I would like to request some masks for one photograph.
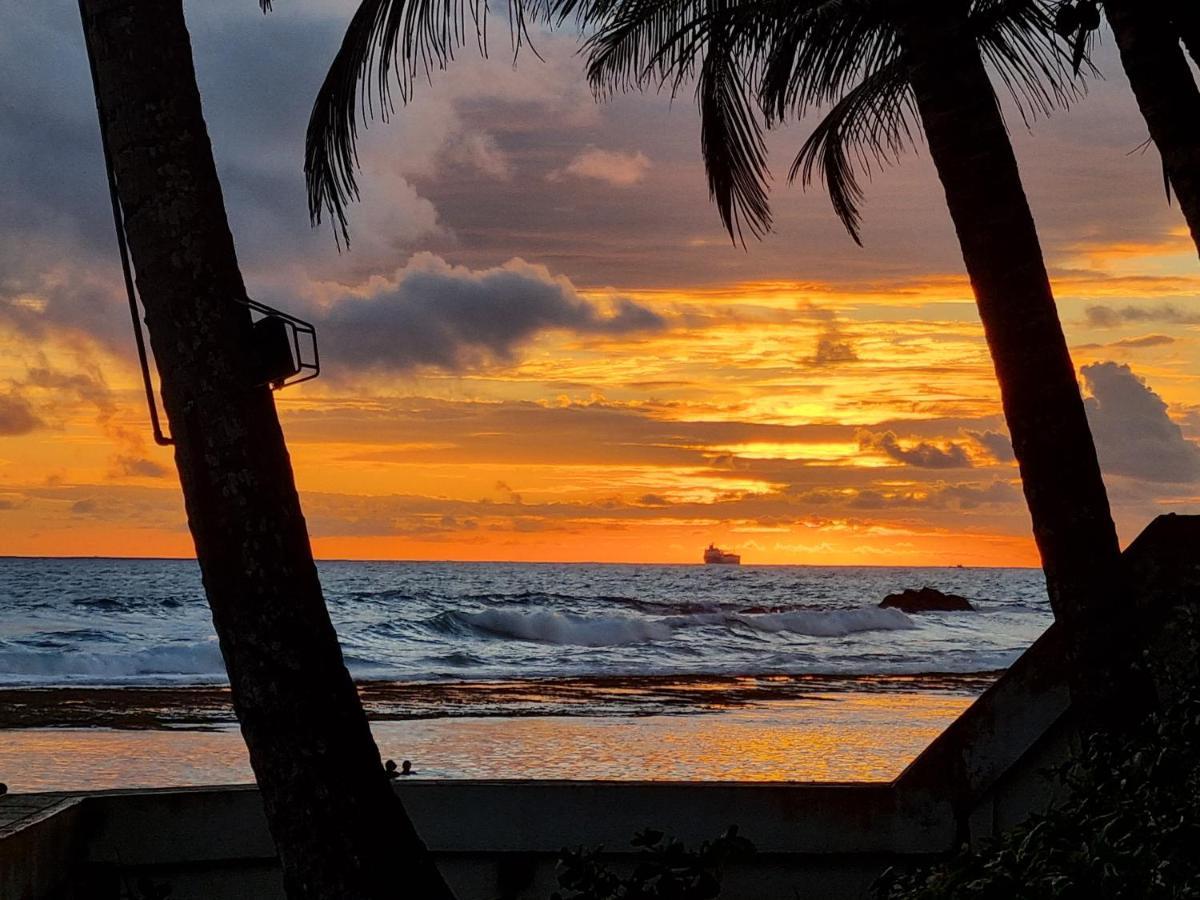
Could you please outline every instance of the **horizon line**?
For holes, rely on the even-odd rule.
[[[1041,566],[1001,565],[929,564],[890,565],[875,563],[743,563],[736,566],[711,566],[703,562],[633,562],[606,560],[523,560],[501,559],[477,560],[444,559],[315,557],[314,563],[392,563],[417,564],[509,565],[652,566],[692,566],[702,568],[712,568],[724,571],[748,568],[860,568],[905,569],[933,568],[1041,570]],[[0,553],[0,560],[57,560],[158,561],[199,562],[195,556],[117,556],[100,554],[94,555],[37,555]]]

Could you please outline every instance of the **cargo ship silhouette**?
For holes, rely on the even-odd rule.
[[[739,554],[725,552],[718,548],[714,544],[710,544],[708,548],[704,551],[704,564],[740,565],[741,559]]]

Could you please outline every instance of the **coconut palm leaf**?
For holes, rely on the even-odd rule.
[[[903,61],[898,59],[872,73],[844,95],[818,124],[805,142],[789,170],[788,181],[799,179],[806,189],[819,175],[824,181],[836,214],[854,241],[862,246],[860,208],[864,195],[859,178],[863,174],[869,175],[876,166],[893,163],[914,141],[912,124],[917,118]]]
[[[432,80],[433,72],[444,69],[462,48],[472,42],[486,55],[486,30],[487,0],[364,0],[355,13],[316,98],[307,131],[305,167],[310,215],[315,226],[328,213],[340,238],[349,243],[346,206],[359,198],[357,145],[359,124],[377,116],[386,122],[394,111],[396,97],[407,104],[418,79]],[[514,51],[525,42],[530,19],[549,19],[558,6],[570,11],[576,0],[509,0],[509,18]]]
[[[595,34],[584,44],[589,82],[600,98],[631,89],[668,88],[674,97],[684,83],[695,80],[695,98],[701,119],[701,147],[711,196],[726,229],[734,240],[744,242],[745,231],[759,238],[772,227],[768,196],[769,174],[762,126],[751,87],[753,81],[754,47],[762,42],[765,30],[776,22],[769,14],[781,6],[776,2],[737,2],[733,0],[683,0],[669,4],[647,0],[627,0],[604,12],[595,4],[583,21],[596,27]]]
[[[902,54],[887,21],[879,16],[880,5],[863,3],[853,11],[854,22],[830,22],[823,28],[813,28],[806,34],[790,33],[784,46],[775,48],[766,68],[761,94],[764,108],[772,122],[801,117],[813,108],[830,108],[800,150],[789,172],[789,182],[799,178],[806,188],[819,176],[824,180],[836,213],[855,242],[861,243],[859,207],[864,196],[860,181],[877,167],[895,163],[921,132],[913,127],[916,114],[907,88]],[[1048,6],[1039,0],[974,0],[970,19],[984,57],[993,67],[1025,123],[1077,97],[1082,87],[1072,76],[1065,48],[1053,39]],[[841,41],[836,33],[843,27],[850,40]]]
[[[727,231],[744,245],[743,227],[757,238],[770,230],[772,220],[768,198],[767,153],[757,112],[747,91],[746,73],[737,56],[723,50],[721,42],[729,37],[718,32],[700,68],[696,94],[701,117],[701,147],[711,196]]]
[[[692,82],[701,119],[701,146],[711,195],[724,226],[735,241],[769,232],[772,223],[764,129],[825,109],[827,115],[801,149],[788,175],[808,187],[818,175],[825,181],[836,213],[856,242],[860,240],[861,179],[879,166],[893,164],[914,141],[914,111],[904,86],[902,54],[884,0],[506,0],[513,53],[527,41],[530,22],[559,25],[572,15],[585,35],[588,80],[599,98],[630,90],[667,89],[673,96]],[[317,97],[309,124],[305,164],[311,216],[315,225],[327,213],[335,225],[335,235],[349,242],[345,208],[358,197],[358,127],[376,115],[386,121],[395,110],[394,97],[407,103],[418,80],[446,67],[460,49],[473,41],[485,55],[487,0],[362,0]],[[1080,88],[1071,71],[1067,48],[1053,38],[1051,0],[970,0],[972,25],[983,53],[1025,122],[1078,96]]]
[[[585,41],[583,49],[588,58],[588,79],[600,97],[631,90],[660,89],[668,84],[673,94],[697,72],[711,40],[721,40],[723,52],[749,62],[798,5],[794,0],[638,0],[592,0],[579,24],[595,32]]]
[[[861,178],[879,166],[894,163],[914,139],[915,112],[907,92],[901,53],[885,4],[875,0],[710,0],[706,2],[632,3],[587,42],[589,79],[600,94],[669,83],[672,93],[706,67],[737,72],[755,80],[758,105],[768,127],[799,118],[818,108],[830,110],[802,148],[788,175],[808,187],[819,175],[826,183],[835,211],[855,241],[860,241]],[[991,64],[1025,123],[1055,107],[1067,105],[1081,90],[1071,71],[1066,48],[1054,39],[1048,0],[972,0],[971,19],[984,58]],[[727,230],[740,238],[739,222],[753,223],[752,233],[761,234],[770,224],[766,162],[761,139],[732,141],[715,153],[707,141],[704,150],[710,189]],[[702,135],[716,137],[724,122],[706,123],[710,112],[701,101]],[[736,56],[718,67],[711,58],[714,52]],[[740,109],[739,122],[757,124],[756,116]],[[750,132],[746,125],[732,131],[736,138]]]
[[[1048,0],[974,0],[970,20],[985,60],[999,78],[1026,124],[1041,115],[1048,115],[1056,109],[1067,107],[1084,93],[1084,82],[1075,76],[1080,67],[1072,59],[1070,49],[1054,35],[1053,3]],[[1094,72],[1085,56],[1089,72]]]
[[[760,104],[772,125],[790,118],[802,118],[812,110],[832,106],[865,77],[892,62],[899,52],[894,33],[885,15],[886,6],[878,0],[826,0],[794,7],[790,21],[775,31],[771,45],[766,50],[766,59],[759,87]]]
[[[799,178],[805,188],[820,176],[825,182],[835,213],[857,244],[861,244],[859,207],[864,196],[859,177],[870,174],[874,166],[894,162],[912,141],[911,122],[915,114],[907,90],[907,77],[897,39],[883,12],[883,4],[870,0],[815,3],[810,13],[780,31],[777,43],[769,50],[759,89],[759,102],[770,125],[800,119],[816,109],[829,110],[805,142],[789,170],[789,183]]]
[[[591,9],[587,21],[596,26],[596,33],[585,42],[584,49],[588,56],[587,73],[589,81],[598,97],[606,97],[619,92],[661,87],[668,82],[673,93],[695,73],[714,14],[709,1],[663,3],[652,0],[629,0],[623,3],[609,4],[612,8],[606,14],[597,8]]]
[[[871,0],[690,0],[672,3],[638,1],[622,3],[606,16],[592,15],[590,22],[598,27],[585,44],[589,81],[600,98],[631,89],[668,88],[674,97],[686,82],[696,82],[696,100],[701,119],[701,144],[711,196],[727,231],[735,241],[744,241],[745,231],[758,238],[770,230],[772,220],[768,198],[770,177],[763,137],[762,96],[753,85],[761,81],[767,61],[767,49],[783,43],[780,33],[797,26],[812,30],[805,16],[814,8],[848,8],[870,4]]]

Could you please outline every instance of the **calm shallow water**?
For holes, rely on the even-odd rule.
[[[581,716],[459,718],[372,723],[383,758],[411,759],[419,777],[642,780],[875,781],[892,779],[972,701],[961,694],[922,693],[842,694],[717,713],[628,718]],[[77,729],[0,730],[0,777],[13,791],[72,790],[252,782],[252,777],[241,735],[232,727],[208,731]]]

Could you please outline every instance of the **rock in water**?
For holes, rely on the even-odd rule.
[[[897,608],[907,613],[917,613],[931,611],[971,611],[975,609],[966,598],[952,594],[947,594],[927,586],[919,590],[906,589],[900,593],[887,595],[879,605],[883,608]]]

